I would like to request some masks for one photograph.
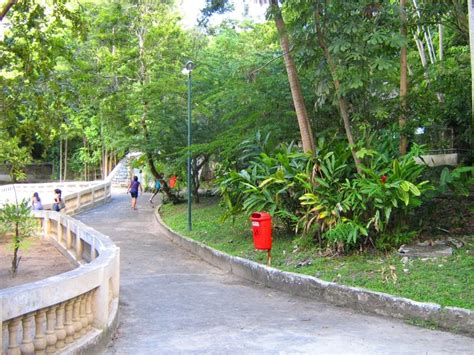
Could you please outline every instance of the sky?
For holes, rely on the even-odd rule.
[[[231,13],[227,13],[222,15],[213,15],[210,23],[216,25],[228,18],[238,20],[243,20],[245,7],[246,5],[248,8],[248,13],[245,18],[254,20],[256,22],[261,22],[265,20],[265,13],[268,5],[260,5],[258,0],[230,0],[234,5],[235,10]],[[197,20],[200,15],[200,11],[205,5],[205,0],[176,0],[183,15],[182,25],[186,28],[190,28],[197,25]],[[3,38],[3,24],[0,24],[0,42]],[[46,0],[38,0],[41,2]]]
[[[244,18],[252,19],[257,22],[264,20],[267,6],[258,4],[260,3],[255,0],[230,0],[234,5],[235,10],[231,13],[222,15],[214,15],[211,23],[214,24],[218,23],[224,19],[229,18],[238,20],[242,20],[244,16],[243,17],[245,3],[247,4],[249,11],[249,15]],[[183,15],[183,23],[184,27],[189,28],[197,24],[197,20],[200,15],[200,11],[205,5],[205,0],[178,0],[177,3],[178,3]]]

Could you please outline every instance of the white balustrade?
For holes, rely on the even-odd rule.
[[[25,199],[30,200],[34,192],[38,192],[45,209],[51,209],[54,198],[54,189],[59,188],[62,192],[62,197],[66,207],[62,212],[73,214],[90,207],[96,203],[104,200],[104,196],[110,197],[111,191],[111,184],[109,179],[104,181],[82,182],[47,183],[37,184],[13,184],[0,186],[0,207],[6,203],[13,203]]]
[[[119,288],[119,250],[109,238],[67,215],[52,211],[34,211],[35,216],[42,224],[41,237],[50,239],[80,266],[71,271],[32,283],[0,290],[0,354],[51,354],[71,351],[77,342],[106,330],[117,316]]]
[[[39,281],[23,285],[0,290],[0,354],[48,354],[68,352],[75,348],[77,341],[84,343],[84,337],[98,336],[113,324],[118,314],[119,278],[120,267],[119,250],[109,238],[69,216],[111,199],[111,182],[116,173],[125,163],[125,157],[112,171],[105,180],[89,182],[59,182],[35,184],[13,184],[0,186],[0,208],[4,203],[30,199],[34,192],[38,192],[42,200],[45,210],[33,212],[41,224],[41,237],[50,239],[73,261],[79,266],[74,270]],[[55,188],[61,189],[65,208],[61,213],[51,211]]]

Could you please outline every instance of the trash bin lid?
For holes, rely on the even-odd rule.
[[[269,220],[270,219],[271,221],[271,215],[265,212],[253,212],[250,219],[253,221]]]

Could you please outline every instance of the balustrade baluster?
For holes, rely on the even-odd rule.
[[[86,313],[88,320],[88,329],[89,331],[92,327],[92,325],[94,317],[92,309],[92,300],[94,291],[90,291],[92,292],[88,292],[86,296]]]
[[[57,349],[60,349],[65,346],[66,330],[64,326],[65,310],[65,303],[61,303],[57,308],[56,319],[56,328],[55,326],[57,341],[56,345]]]
[[[62,244],[63,242],[63,226],[61,222],[62,217],[60,216],[59,220],[58,218],[57,233],[57,240],[59,244]]]
[[[45,322],[45,311],[41,309],[36,312],[35,319],[35,340],[34,338],[35,354],[37,355],[41,355],[45,354],[46,344],[47,346],[46,340],[43,329]]]
[[[8,344],[9,333],[8,329],[9,321],[5,321],[1,323],[0,324],[1,325],[0,332],[0,354],[5,354],[1,351],[3,351],[3,340],[6,339],[7,341],[4,345]]]
[[[10,321],[8,325],[9,341],[9,345],[7,351],[7,355],[20,355],[21,353],[20,348],[18,344],[18,338],[19,326],[21,321],[21,317],[14,319]]]
[[[71,249],[72,243],[72,234],[70,226],[70,222],[68,220],[67,224],[66,239],[66,249],[69,250]]]
[[[50,235],[50,220],[49,218],[45,216],[44,221],[44,229],[43,238],[44,238]]]
[[[79,298],[75,298],[73,301],[73,314],[74,334],[74,339],[76,339],[80,338],[82,325],[80,318],[80,302]]]
[[[54,306],[47,309],[47,322],[46,339],[47,343],[46,352],[47,354],[51,354],[55,352],[56,350],[56,346],[57,338],[55,329],[56,323],[56,310],[57,306]]]
[[[91,261],[93,261],[97,256],[96,245],[95,240],[96,239],[92,240],[91,247],[91,251],[90,253],[91,257]]]
[[[82,239],[80,238],[79,231],[77,231],[76,236],[76,247],[75,245],[76,259],[79,263],[82,259],[83,250]]]
[[[33,329],[34,313],[30,313],[23,317],[22,319],[23,337],[21,345],[20,344],[21,353],[26,355],[33,354],[34,354],[33,333]]]
[[[75,327],[74,329],[73,318],[73,301],[71,300],[66,303],[65,310],[66,315],[64,324],[65,326],[66,334],[65,343],[68,344],[73,342]]]
[[[81,330],[81,335],[82,335],[86,334],[88,323],[88,318],[86,314],[86,295],[84,294],[79,297],[80,307],[80,318],[82,327]]]

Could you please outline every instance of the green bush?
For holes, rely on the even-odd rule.
[[[392,233],[399,233],[406,223],[406,216],[408,212],[422,203],[421,195],[432,187],[425,181],[421,181],[424,166],[415,164],[413,156],[419,153],[414,151],[400,158],[391,161],[381,154],[374,151],[366,151],[365,162],[362,172],[351,177],[343,174],[346,165],[337,162],[333,154],[329,153],[319,160],[318,177],[306,176],[306,180],[313,183],[305,185],[310,188],[300,199],[302,205],[306,206],[306,212],[300,223],[306,231],[314,222],[319,224],[322,238],[341,249],[342,245],[349,248],[362,244],[376,246],[376,240],[380,235],[385,234],[384,248],[389,244],[390,238],[386,238]],[[393,238],[393,247],[398,244],[397,238]]]
[[[383,250],[406,241],[412,234],[406,234],[407,216],[411,210],[421,205],[421,196],[432,187],[427,181],[422,181],[423,165],[417,165],[412,157],[421,154],[417,146],[410,153],[395,160],[374,150],[360,149],[358,153],[364,164],[360,174],[356,173],[354,166],[347,163],[351,153],[347,145],[342,143],[318,141],[318,156],[305,155],[291,145],[281,145],[271,153],[262,152],[252,157],[246,168],[239,171],[233,170],[224,173],[219,180],[223,203],[226,208],[225,218],[242,213],[250,214],[255,211],[267,211],[287,228],[301,235],[309,235],[305,240],[315,240],[340,252],[363,246],[380,246]],[[377,243],[378,238],[384,239]]]
[[[465,196],[469,196],[470,190],[474,184],[474,167],[470,166],[461,166],[451,170],[447,167],[444,167],[441,173],[437,190],[440,193],[445,193],[451,191],[457,195]]]
[[[261,153],[250,162],[247,168],[240,171],[231,170],[223,174],[218,181],[224,204],[227,210],[224,219],[240,213],[245,213],[249,214],[255,211],[267,211],[273,216],[278,218],[288,229],[294,229],[298,221],[301,208],[298,199],[304,192],[303,186],[298,182],[298,175],[312,166],[310,155],[298,152],[294,146],[290,145],[277,148],[271,157],[265,153]]]

